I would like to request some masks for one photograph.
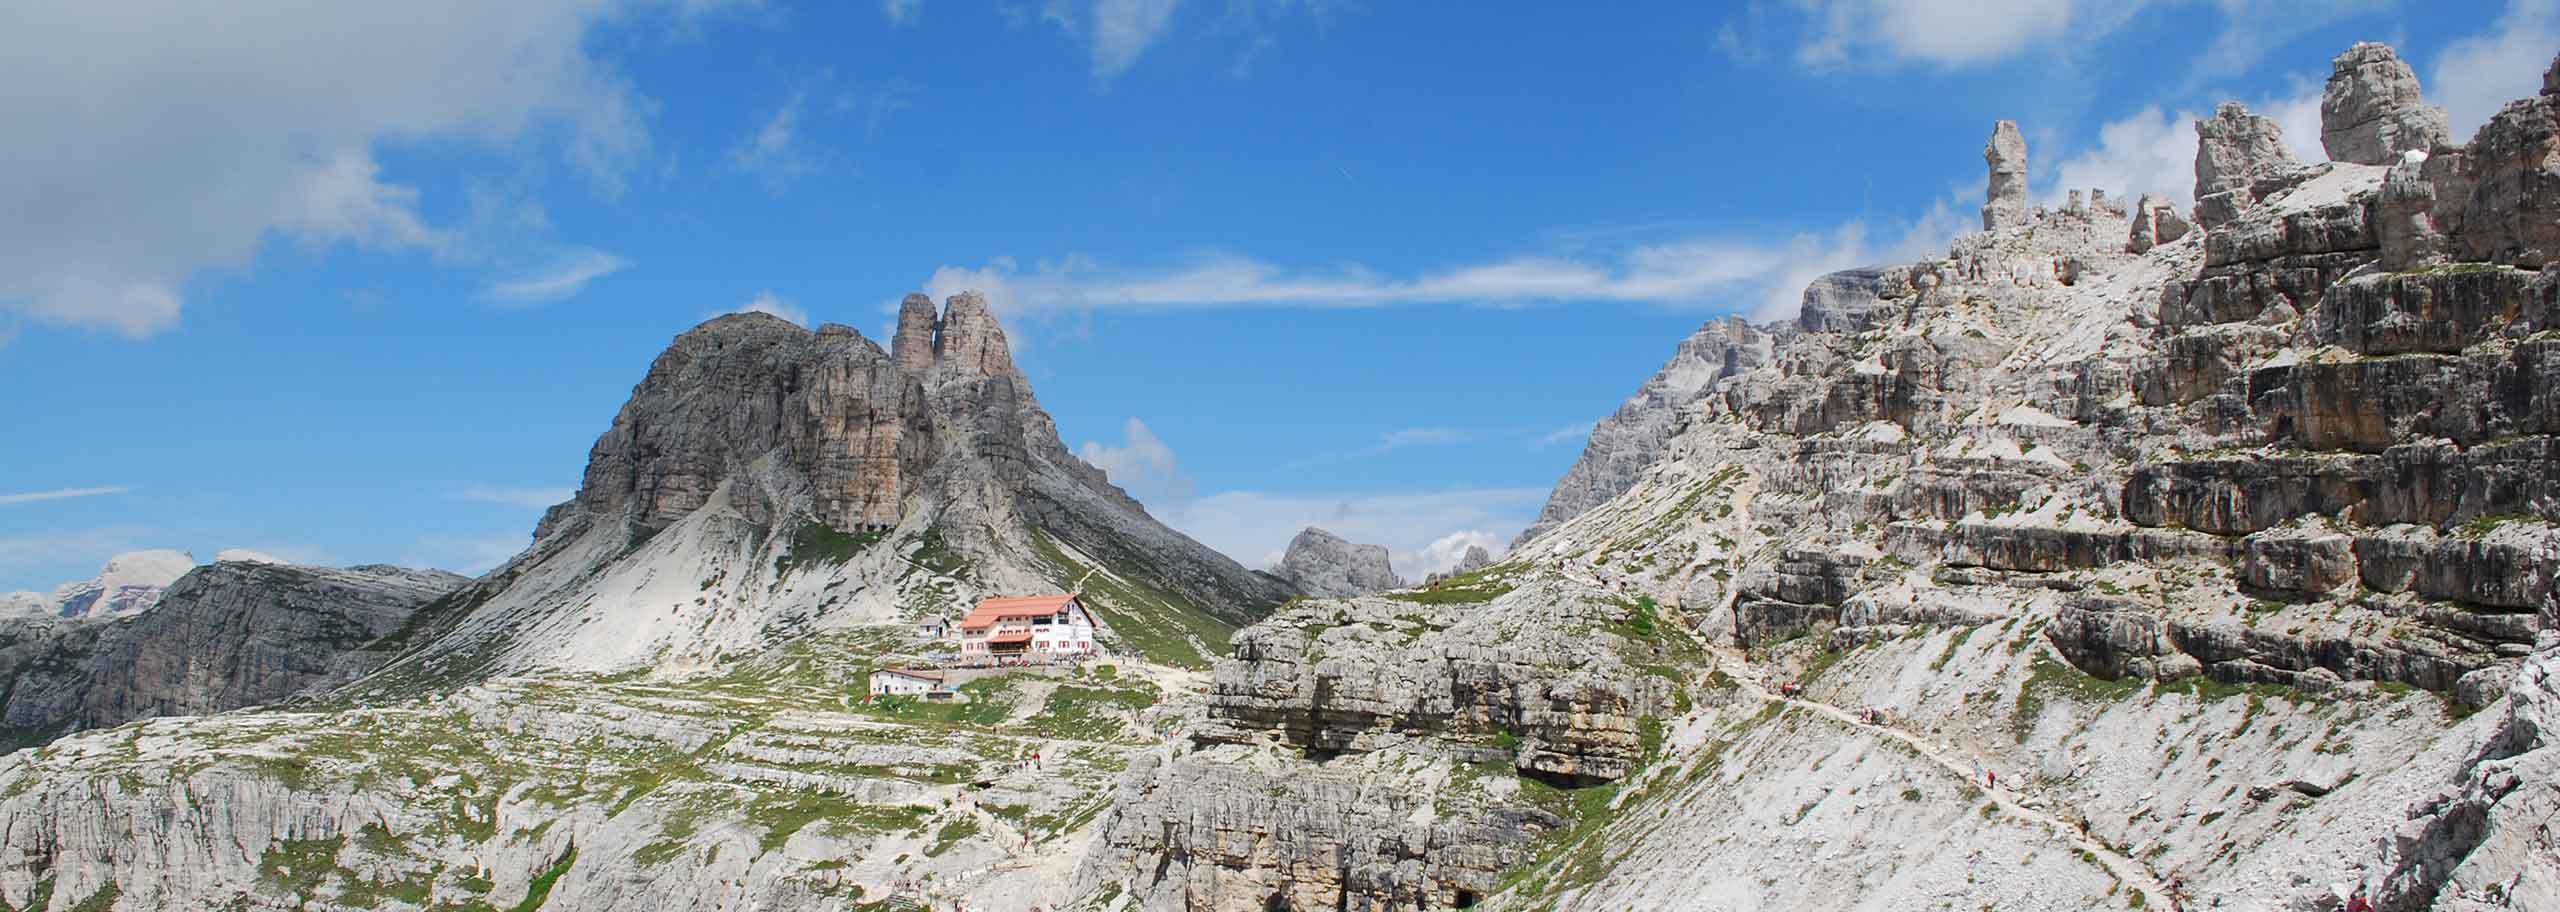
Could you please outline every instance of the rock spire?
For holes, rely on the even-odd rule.
[[[2389,45],[2363,41],[2336,57],[2321,100],[2322,146],[2331,160],[2369,165],[2392,165],[2409,151],[2427,152],[2446,143],[2449,131],[2444,110],[2423,103],[2417,76]]]
[[[1984,149],[1984,156],[1989,169],[1986,202],[1982,211],[1984,231],[1993,231],[2025,225],[2028,219],[2027,198],[2027,150],[2025,142],[2014,121],[2002,120],[1996,123],[1994,131]]]

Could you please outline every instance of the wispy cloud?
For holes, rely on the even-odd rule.
[[[2424,88],[2428,100],[2445,106],[2454,141],[2463,142],[2509,101],[2533,95],[2539,88],[2541,74],[2551,61],[2554,48],[2560,46],[2560,0],[2512,0],[2498,21],[2478,35],[2451,44],[2438,57]]]
[[[1390,451],[1420,446],[1432,446],[1463,442],[1476,439],[1481,436],[1478,432],[1465,429],[1441,426],[1426,426],[1397,429],[1382,434],[1378,446],[1380,451]]]
[[[1181,469],[1171,448],[1139,418],[1131,417],[1124,422],[1122,443],[1116,445],[1087,441],[1079,448],[1078,455],[1087,462],[1103,469],[1110,478],[1142,503],[1154,507],[1170,507],[1189,501],[1192,495],[1192,480]]]
[[[92,497],[127,493],[132,489],[128,486],[98,486],[94,487],[68,488],[40,491],[0,494],[0,506],[68,499]]]
[[[1275,565],[1298,529],[1319,526],[1354,542],[1383,545],[1391,551],[1398,572],[1412,579],[1445,568],[1463,554],[1465,543],[1485,544],[1492,551],[1527,524],[1549,492],[1541,488],[1516,487],[1356,493],[1229,491],[1206,496],[1171,510],[1156,511],[1161,519],[1249,566]],[[1457,535],[1454,549],[1445,543]]]
[[[1540,436],[1535,445],[1540,448],[1580,441],[1587,438],[1596,425],[1593,420],[1569,424],[1552,430]]]
[[[523,507],[544,508],[569,500],[575,493],[574,489],[563,487],[508,487],[473,484],[460,487],[454,493],[455,498],[463,501]]]
[[[805,90],[794,93],[749,136],[731,151],[729,158],[732,165],[763,180],[769,188],[779,192],[784,186],[816,169],[816,162],[800,136],[800,121],[807,98]]]
[[[1038,19],[1056,26],[1071,37],[1088,45],[1094,79],[1105,84],[1130,68],[1141,54],[1169,31],[1181,0],[1047,0],[1038,11]],[[1027,21],[1032,17],[1017,12],[1016,21]]]
[[[576,296],[592,281],[622,271],[632,265],[628,260],[613,254],[590,248],[576,248],[558,259],[548,267],[530,274],[492,284],[484,292],[485,298],[505,304],[522,306],[554,302]]]
[[[409,553],[400,562],[404,566],[429,567],[475,576],[487,572],[523,550],[529,542],[523,533],[493,533],[485,536],[428,536],[420,539]]]
[[[1399,572],[1411,578],[1444,569],[1463,555],[1466,543],[1482,544],[1499,553],[1502,543],[1526,525],[1548,493],[1541,488],[1457,488],[1432,491],[1321,493],[1232,490],[1196,497],[1175,453],[1142,419],[1125,419],[1121,444],[1085,442],[1079,453],[1142,501],[1157,518],[1248,566],[1276,565],[1289,540],[1304,526],[1319,526],[1356,542],[1388,546]],[[1406,439],[1432,438],[1449,429],[1416,428]]]
[[[1357,264],[1323,271],[1294,270],[1245,256],[1206,253],[1179,267],[1129,270],[1109,268],[1080,254],[1026,268],[1007,257],[976,267],[943,266],[924,283],[937,296],[976,288],[1000,311],[1020,317],[1095,310],[1148,311],[1227,308],[1364,307],[1414,303],[1460,303],[1505,306],[1587,301],[1741,310],[1765,318],[1794,314],[1804,285],[1826,272],[1875,263],[1903,262],[1943,252],[1948,241],[1967,226],[1951,205],[1942,201],[1885,243],[1874,242],[1863,220],[1774,242],[1730,236],[1696,236],[1599,252],[1571,251],[1519,256],[1399,278]]]
[[[904,26],[914,24],[918,19],[921,12],[922,0],[882,0],[883,14],[892,26]]]
[[[758,293],[746,303],[725,313],[764,313],[782,318],[804,327],[810,326],[808,314],[791,301],[767,290]]]

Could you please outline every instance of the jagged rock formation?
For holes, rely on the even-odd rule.
[[[1463,908],[1495,893],[1504,868],[1530,857],[1533,839],[1572,821],[1572,810],[1552,800],[1556,785],[1590,785],[1623,779],[1651,758],[1683,684],[1664,664],[1696,657],[1696,647],[1653,608],[1571,580],[1495,569],[1396,597],[1304,602],[1238,635],[1234,658],[1218,664],[1205,716],[1174,749],[1132,771],[1078,876],[1078,893],[1126,892],[1147,909]]]
[[[1710,325],[1612,421],[1552,499],[1553,519],[1498,563],[1379,597],[1301,600],[1239,632],[1204,686],[1195,671],[1119,667],[998,674],[969,682],[971,703],[913,706],[851,700],[867,673],[940,648],[899,622],[1010,585],[1084,585],[1127,640],[1204,620],[1184,592],[1281,591],[1283,583],[1186,556],[1097,474],[1063,456],[981,305],[906,307],[889,353],[844,329],[782,332],[754,322],[711,323],[679,343],[600,442],[601,463],[525,556],[417,616],[382,646],[411,649],[403,664],[301,709],[137,722],[0,758],[0,899],[13,908],[508,908],[552,910],[967,906],[1093,912],[1254,912],[1274,909],[2333,909],[2330,882],[2355,882],[2391,909],[2537,909],[2554,905],[2554,675],[2560,675],[2560,270],[2539,272],[2559,207],[2548,198],[2558,62],[2544,96],[2512,104],[2468,145],[2377,165],[2250,160],[2259,138],[2245,114],[2198,127],[2220,177],[2220,217],[2162,238],[2157,209],[2089,197],[1959,241],[1941,258],[1825,278],[1797,322]],[[2392,246],[2432,231],[2436,266],[2395,269]],[[837,383],[836,401],[795,402],[800,383]],[[2133,215],[2154,218],[2150,248],[2132,253]]]
[[[63,584],[49,593],[22,591],[0,594],[0,618],[40,614],[66,618],[100,618],[127,615],[149,608],[169,585],[197,565],[193,557],[187,552],[161,549],[121,553],[110,558],[94,578]]]
[[[2133,210],[2131,227],[2126,249],[2129,253],[2142,254],[2161,244],[2172,243],[2185,236],[2192,226],[2174,208],[2167,198],[2161,194],[2145,192]]]
[[[1984,231],[1998,231],[2024,225],[2027,220],[2027,149],[2022,135],[2013,121],[2003,120],[1997,122],[1993,133],[1985,146],[1984,155],[1989,171],[1985,204],[1982,210],[1982,223]]]
[[[2494,723],[2541,697],[2510,697],[2524,659],[2555,622],[2560,543],[2560,450],[2550,346],[2560,294],[2531,238],[2560,219],[2545,199],[2548,97],[2513,103],[2466,148],[2437,150],[2420,165],[2294,164],[2271,123],[2227,104],[2197,132],[2200,230],[2128,254],[2131,226],[2092,206],[2034,216],[2017,228],[1959,239],[1945,259],[1886,269],[1863,329],[1806,330],[1779,340],[1765,368],[1722,380],[1632,488],[1516,548],[1508,563],[1582,575],[1678,606],[1711,638],[1748,652],[1745,673],[1819,675],[1806,692],[1837,715],[1714,713],[1695,723],[1703,760],[1627,782],[1643,794],[1583,845],[1612,864],[1533,863],[1491,908],[1832,908],[1988,901],[2003,908],[2090,908],[2181,878],[2199,907],[2315,908],[2329,881],[2394,879],[2397,908],[2535,908],[2548,859],[2549,792],[2506,760],[2535,753]],[[2390,272],[2390,183],[2422,178],[2434,212],[2494,212],[2483,224],[2434,222],[2448,266]],[[1972,763],[1997,769],[2016,806],[2069,814],[2059,825],[1980,827],[1963,809],[1983,798],[1941,778]],[[1863,872],[1795,889],[1750,873],[1772,865]],[[2386,860],[2372,837],[2400,825],[2407,797],[2459,783],[2411,819]],[[1914,827],[1964,831],[1945,851],[1890,836]],[[1890,726],[1861,721],[1860,707],[1885,707]],[[2246,692],[2249,716],[2216,704]],[[1995,823],[2024,812],[1982,807]]]
[[[1548,529],[1624,492],[1659,455],[1663,443],[1677,432],[1686,406],[1708,392],[1719,379],[1766,363],[1776,330],[1757,329],[1736,318],[1708,322],[1678,346],[1672,358],[1612,415],[1596,424],[1581,456],[1558,483],[1536,519],[1514,542],[1526,542]],[[1818,296],[1823,303],[1821,320],[1862,320],[1866,306],[1859,273],[1851,272],[1817,282],[1806,294],[1809,308]]]
[[[2225,101],[2211,118],[2196,122],[2195,129],[2199,139],[2193,193],[2196,224],[2209,229],[2226,224],[2269,192],[2253,188],[2254,183],[2263,179],[2281,180],[2300,166],[2283,142],[2281,128],[2271,119],[2250,113],[2243,104]]]
[[[167,715],[202,714],[266,704],[343,685],[389,657],[363,647],[399,628],[418,608],[460,586],[466,579],[450,573],[378,566],[338,569],[224,560],[195,568],[169,586],[150,609],[112,620],[47,620],[0,624],[0,680],[7,681],[0,719],[12,747],[38,743],[66,732]]]
[[[1493,556],[1480,545],[1470,545],[1457,562],[1447,571],[1430,574],[1426,577],[1426,584],[1435,584],[1453,578],[1470,574],[1492,566],[1494,562]]]
[[[2535,909],[2560,905],[2560,847],[2553,843],[2550,823],[2560,816],[2560,638],[2549,634],[2515,680],[2497,729],[2484,740],[2481,753],[2454,783],[2415,805],[2408,819],[2383,844],[2380,862],[2371,876],[2377,909],[2392,912],[2425,909],[2464,910]]]
[[[544,909],[553,912],[629,912],[646,909],[953,907],[1014,910],[1055,903],[1114,780],[1153,737],[1138,717],[1160,691],[1148,681],[1002,676],[972,686],[973,712],[925,723],[907,710],[844,700],[894,640],[874,631],[818,634],[678,689],[632,680],[504,678],[398,704],[160,719],[79,735],[0,759],[0,900],[20,909]]]
[[[1375,545],[1355,545],[1322,529],[1308,527],[1293,537],[1274,573],[1304,594],[1335,598],[1363,595],[1402,587],[1406,584],[1392,569],[1390,555],[1386,547]]]
[[[2329,160],[2368,165],[2394,165],[2406,152],[2429,152],[2447,142],[2449,131],[2444,110],[2423,103],[2417,77],[2389,45],[2362,41],[2336,57],[2321,100],[2322,144]]]
[[[725,656],[752,653],[815,627],[954,616],[979,597],[1057,590],[1080,583],[1111,627],[1110,643],[1169,661],[1199,662],[1217,627],[1248,622],[1287,596],[1288,588],[1162,526],[1096,469],[1069,453],[1011,358],[1003,331],[981,296],[955,295],[939,313],[920,295],[904,302],[891,352],[836,323],[810,330],[762,313],[721,316],[679,336],[657,360],[592,451],[578,495],[546,513],[527,551],[478,582],[416,631],[381,686],[394,689],[508,671],[653,669],[668,674],[715,668]]]

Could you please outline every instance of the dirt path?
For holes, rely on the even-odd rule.
[[[2142,892],[2147,900],[2173,912],[2184,907],[2180,897],[2172,893],[2147,864],[2081,832],[2079,828],[2053,815],[2022,803],[2022,798],[2046,800],[2034,795],[2023,795],[2008,784],[1993,786],[1977,782],[1993,805],[2013,817],[2040,825],[2094,858],[2118,880]],[[1869,723],[1856,714],[1826,703],[1781,695],[1767,688],[1757,667],[1719,649],[1719,666],[1745,691],[1760,699],[1814,712],[1855,728],[1873,732],[1900,743],[1960,780],[1974,781],[1979,768],[1975,761],[1954,757],[1920,736],[1891,725]]]

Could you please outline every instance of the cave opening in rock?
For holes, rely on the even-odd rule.
[[[1472,890],[1460,889],[1455,892],[1453,907],[1457,909],[1471,909],[1478,903],[1478,897]]]
[[[1262,906],[1263,912],[1290,912],[1291,907],[1285,893],[1274,893],[1269,895]]]

